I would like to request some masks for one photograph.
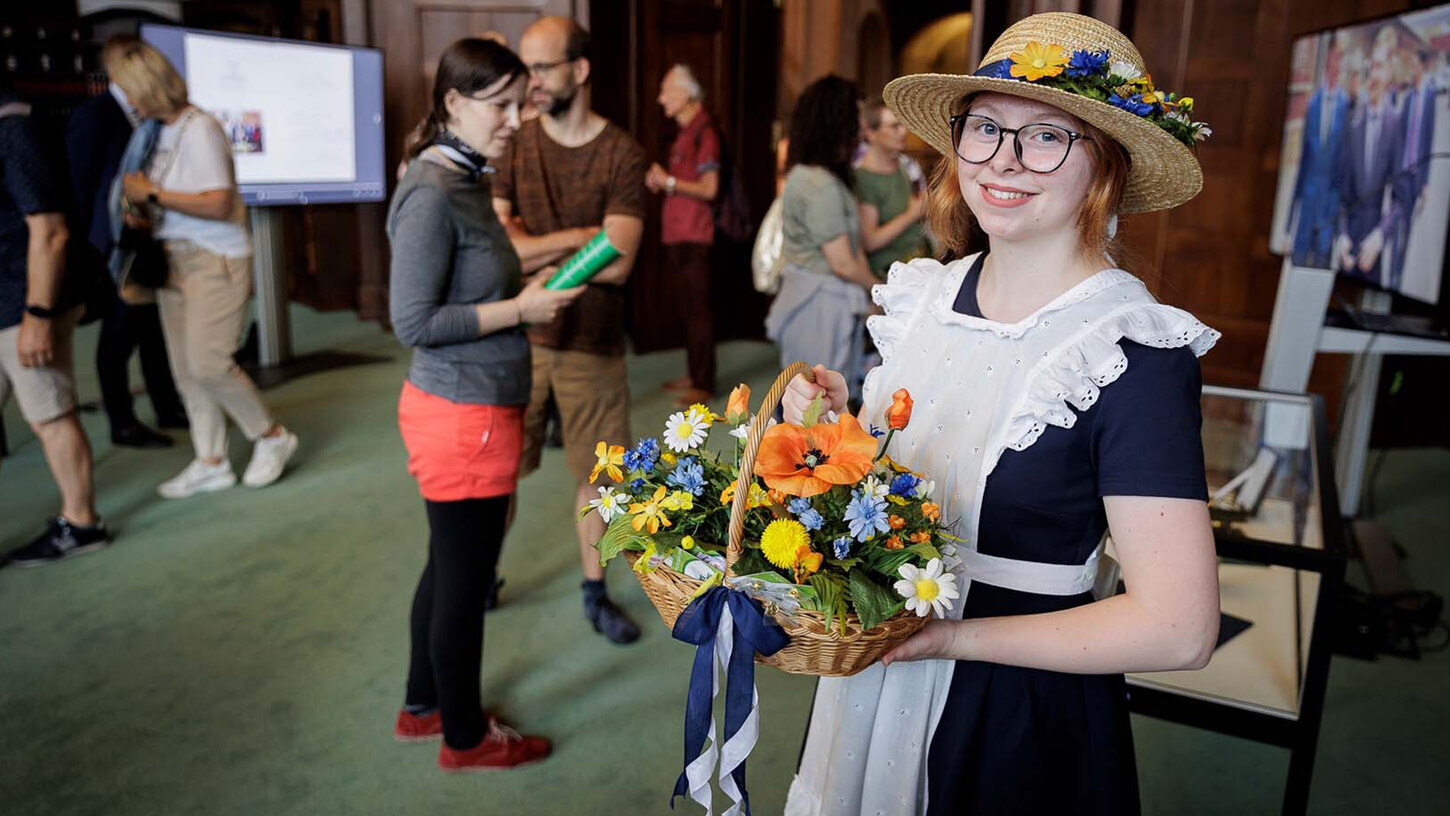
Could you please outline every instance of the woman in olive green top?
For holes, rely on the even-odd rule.
[[[929,254],[929,247],[922,228],[924,201],[901,166],[900,158],[905,147],[906,129],[879,99],[867,102],[861,109],[867,149],[854,170],[855,190],[859,203],[862,240],[871,270],[882,280],[892,264]]]

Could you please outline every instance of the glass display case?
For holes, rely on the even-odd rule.
[[[1332,646],[1328,622],[1343,579],[1345,563],[1343,524],[1338,509],[1322,403],[1317,397],[1207,386],[1203,391],[1203,433],[1211,512],[1220,564],[1221,614],[1219,643],[1208,666],[1201,671],[1129,674],[1132,711],[1285,747],[1292,752],[1282,813],[1305,813]]]

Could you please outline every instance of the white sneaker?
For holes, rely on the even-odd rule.
[[[242,483],[249,487],[258,488],[270,485],[281,477],[287,463],[295,453],[298,447],[298,439],[296,435],[284,429],[282,434],[275,437],[262,437],[255,443],[253,456],[243,476]]]
[[[159,485],[157,492],[162,498],[175,499],[185,498],[199,493],[220,491],[233,487],[236,483],[236,477],[229,462],[224,461],[214,465],[209,464],[198,458],[186,467],[179,475]]]

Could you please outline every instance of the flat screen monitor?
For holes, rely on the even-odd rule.
[[[1433,304],[1440,296],[1450,218],[1450,76],[1450,8],[1449,4],[1300,36],[1293,43],[1290,84],[1271,240],[1272,251],[1290,257],[1295,265],[1333,270],[1366,284]]]
[[[246,203],[259,206],[382,201],[386,190],[383,117],[383,56],[377,49],[230,34],[146,23],[140,35],[168,57],[186,81],[191,101],[218,119],[231,142],[239,187]]]

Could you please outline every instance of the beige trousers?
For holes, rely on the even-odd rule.
[[[193,443],[198,458],[213,459],[226,457],[226,415],[230,415],[247,437],[255,441],[273,426],[272,416],[262,401],[252,380],[234,361],[251,289],[251,257],[226,258],[186,241],[165,241],[170,270],[166,286],[156,293],[170,363],[189,418]]]

